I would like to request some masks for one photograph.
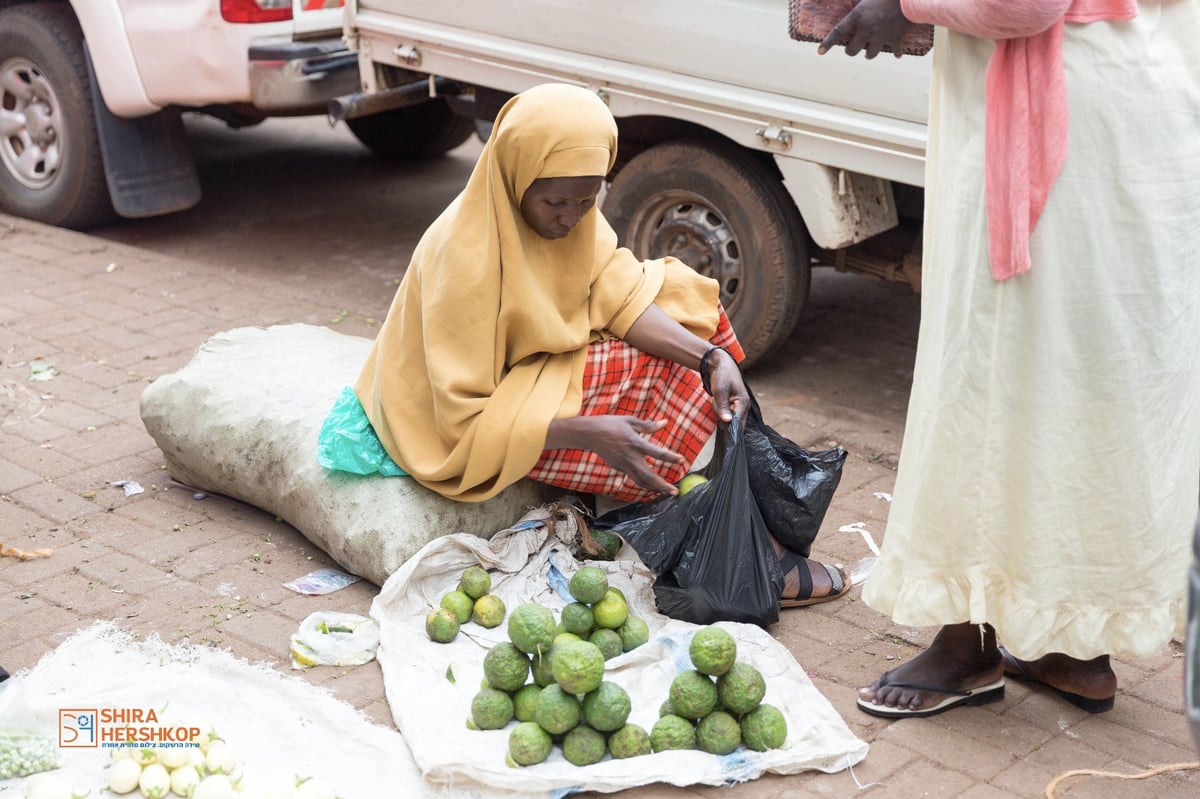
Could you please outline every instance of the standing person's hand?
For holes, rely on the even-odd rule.
[[[897,59],[902,55],[901,42],[913,24],[903,14],[900,0],[860,0],[819,45],[818,52],[823,55],[832,47],[844,44],[846,55],[853,56],[864,50],[866,59],[873,59],[886,47],[890,46]]]

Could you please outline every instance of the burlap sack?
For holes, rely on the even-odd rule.
[[[532,481],[521,481],[487,502],[465,503],[446,499],[408,478],[363,477],[326,471],[316,463],[317,432],[340,390],[354,380],[371,347],[370,339],[341,334],[324,327],[296,324],[263,328],[240,328],[217,334],[204,343],[187,366],[154,381],[142,394],[142,422],[162,451],[172,477],[192,487],[242,500],[285,519],[347,570],[380,585],[424,544],[441,535],[469,532],[487,538],[551,497],[551,489]]]

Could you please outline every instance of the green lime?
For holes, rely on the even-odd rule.
[[[643,728],[636,724],[627,724],[618,730],[610,734],[608,741],[609,751],[615,759],[620,759],[651,754],[652,750],[649,734]]]
[[[499,597],[493,594],[484,594],[475,601],[473,612],[473,619],[475,623],[486,628],[494,628],[498,626],[504,621],[506,610],[504,603]]]
[[[696,748],[696,729],[692,722],[677,715],[669,714],[660,717],[655,723],[650,732],[651,746],[654,752],[670,750],[683,750]]]
[[[474,600],[459,589],[448,593],[441,598],[440,603],[440,607],[451,610],[455,615],[459,624],[466,624],[471,618],[473,610]]]
[[[510,734],[508,749],[508,756],[517,764],[521,766],[534,765],[543,761],[549,756],[553,746],[551,736],[537,724],[531,721],[526,721],[518,724]]]
[[[507,631],[511,642],[522,651],[531,654],[548,652],[555,635],[556,624],[553,614],[549,609],[535,603],[522,603],[508,615]]]
[[[623,543],[622,539],[617,534],[604,530],[593,530],[592,533],[593,538],[602,549],[602,553],[596,555],[591,559],[610,561],[614,559],[619,551]]]
[[[627,603],[622,594],[615,589],[609,588],[603,598],[598,602],[592,604],[592,609],[595,625],[599,627],[617,630],[628,619],[628,610]]]
[[[773,705],[762,703],[741,718],[740,724],[743,743],[750,749],[757,751],[781,748],[787,740],[787,724],[783,713]]]
[[[562,747],[564,758],[575,766],[585,766],[597,763],[604,758],[606,750],[606,739],[602,733],[585,725],[579,725],[567,732],[562,741]]]
[[[708,478],[701,474],[697,473],[688,473],[679,481],[677,485],[679,492],[679,496],[684,496],[699,485],[708,482]]]
[[[741,742],[741,734],[738,722],[730,713],[718,710],[711,713],[701,719],[696,729],[696,746],[703,751],[713,754],[722,755],[728,754],[737,749]]]
[[[738,661],[728,671],[717,679],[718,698],[721,704],[732,713],[739,716],[749,712],[759,705],[765,694],[765,680],[757,669],[747,663]]]
[[[675,714],[688,719],[699,719],[709,714],[716,706],[718,699],[718,689],[711,678],[695,670],[687,670],[678,674],[673,680],[669,690],[669,699]]]
[[[536,700],[542,689],[538,684],[532,683],[523,686],[513,694],[514,716],[519,722],[532,721],[534,717],[534,708]]]
[[[642,618],[630,615],[617,630],[621,640],[623,651],[627,652],[649,642],[649,631],[647,623]]]
[[[458,589],[464,593],[473,600],[477,600],[491,591],[491,577],[487,570],[477,564],[467,568],[462,572]]]
[[[562,734],[572,729],[579,723],[582,713],[581,705],[577,697],[567,692],[557,685],[551,685],[542,689],[534,704],[534,721],[552,735]]]
[[[564,607],[561,613],[561,624],[564,631],[584,638],[589,635],[594,625],[593,613],[587,605],[580,602],[572,602]]]
[[[524,686],[530,673],[530,658],[510,642],[498,642],[490,648],[484,658],[483,663],[484,676],[491,688],[513,693]]]
[[[719,626],[707,626],[701,628],[694,633],[689,646],[689,654],[695,668],[702,673],[713,676],[719,676],[727,672],[736,660],[737,650],[736,641],[729,632]]]
[[[491,688],[487,688],[478,692],[473,699],[471,705],[471,719],[480,730],[501,729],[512,720],[514,711],[512,699],[506,692]]]
[[[531,670],[534,683],[540,687],[544,687],[555,682],[552,671],[552,662],[550,654],[532,655],[531,662],[532,660]]]
[[[585,695],[582,703],[584,719],[594,729],[604,732],[614,731],[625,725],[631,710],[631,699],[623,687],[611,681],[602,681],[598,687]]]
[[[428,637],[435,642],[448,643],[454,640],[458,634],[460,625],[453,611],[446,608],[439,608],[430,612],[426,618],[425,627]]]
[[[575,601],[589,605],[598,602],[604,598],[609,587],[607,574],[604,570],[596,566],[584,566],[575,572],[571,577],[568,584],[568,590]]]
[[[598,646],[586,641],[566,641],[554,646],[551,653],[551,669],[556,683],[569,693],[576,695],[585,694],[597,688],[602,681],[604,669],[604,656]]]
[[[606,661],[622,653],[622,644],[620,636],[616,630],[601,627],[595,630],[588,639],[592,643],[599,647]]]

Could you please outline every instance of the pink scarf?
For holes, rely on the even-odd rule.
[[[901,0],[904,13],[910,21],[935,24],[997,42],[986,73],[986,140],[985,169],[989,248],[992,275],[997,280],[1005,280],[1030,269],[1029,241],[1066,157],[1068,115],[1062,48],[1063,24],[1132,19],[1138,13],[1135,0]]]

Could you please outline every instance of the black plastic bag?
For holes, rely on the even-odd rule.
[[[783,575],[770,539],[772,535],[785,546],[807,555],[840,479],[846,452],[838,448],[816,453],[807,452],[766,425],[754,397],[744,428],[738,419],[720,428],[716,453],[703,473],[710,479],[681,497],[666,496],[619,508],[595,520],[595,527],[612,531],[626,540],[657,577],[654,589],[659,611],[670,617],[705,625],[721,620],[768,625],[778,620]]]

